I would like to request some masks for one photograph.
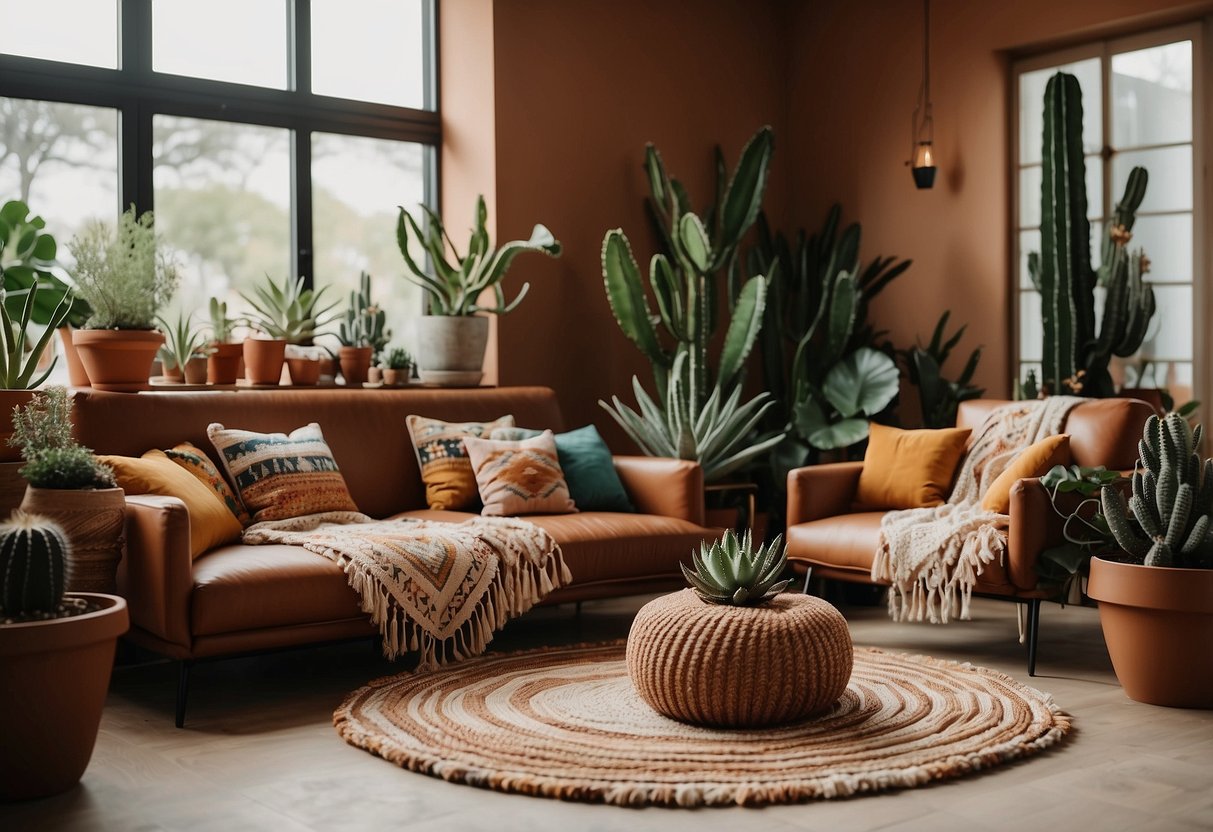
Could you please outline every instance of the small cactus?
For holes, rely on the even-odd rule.
[[[786,564],[786,554],[782,544],[782,536],[778,536],[768,546],[754,548],[749,530],[741,539],[730,529],[721,540],[709,546],[701,544],[699,553],[693,554],[693,570],[681,563],[682,572],[693,590],[704,602],[740,606],[753,606],[763,604],[777,596],[791,580],[779,580]]]
[[[46,617],[57,611],[62,603],[66,584],[66,559],[68,546],[65,534],[59,525],[44,517],[17,511],[8,521],[0,525],[0,616],[16,619]]]

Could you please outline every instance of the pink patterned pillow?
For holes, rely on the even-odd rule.
[[[510,516],[530,514],[552,514],[576,512],[577,508],[572,500],[559,462],[553,432],[548,429],[538,436],[518,441],[500,441],[466,437],[463,441],[472,465],[483,506],[482,514],[488,516]]]

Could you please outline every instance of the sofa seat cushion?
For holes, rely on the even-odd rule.
[[[714,533],[688,521],[663,516],[608,512],[583,512],[563,515],[533,515],[522,518],[548,531],[561,547],[565,561],[573,575],[573,584],[679,574],[679,563],[690,563],[692,552],[706,539],[715,539]],[[408,512],[396,516],[455,522],[475,516],[467,513],[424,510]]]
[[[337,621],[363,617],[359,597],[349,585],[341,568],[326,558],[297,546],[279,545],[248,546],[237,544],[219,548],[198,558],[193,565],[192,632],[196,635],[207,635],[281,626]]]

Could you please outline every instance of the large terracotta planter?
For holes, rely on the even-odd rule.
[[[47,517],[57,522],[64,529],[70,545],[68,560],[67,589],[74,592],[116,592],[116,571],[122,556],[126,501],[122,488],[96,489],[48,489],[29,486],[20,506],[23,511]]]
[[[76,387],[85,387],[90,386],[90,380],[74,344],[73,337],[73,330],[69,327],[59,327],[58,332],[62,346],[71,386]]]
[[[213,352],[207,357],[207,383],[219,385],[228,385],[235,384],[239,376],[240,365],[243,357],[243,344],[237,343],[212,344]]]
[[[319,360],[312,358],[293,357],[286,360],[292,385],[301,386],[315,386],[318,382],[320,376],[321,364]]]
[[[14,407],[28,405],[34,396],[34,391],[28,390],[0,390],[0,462],[15,462],[21,460],[19,449],[10,446],[8,442],[13,432],[12,416]]]
[[[1129,698],[1149,704],[1190,708],[1213,708],[1213,569],[1161,568],[1119,562],[1096,557],[1091,560],[1088,595],[1098,601],[1102,632],[1118,679]]]
[[[73,334],[73,342],[93,387],[101,391],[134,392],[147,389],[153,361],[159,348],[165,341],[162,333],[152,330],[75,330]]]
[[[342,375],[347,386],[360,386],[368,381],[373,351],[371,347],[352,347],[342,346],[337,353]]]
[[[245,365],[245,377],[252,385],[280,385],[285,356],[286,341],[279,339],[260,339],[250,338],[243,343],[243,357]]]
[[[129,621],[126,601],[113,595],[87,594],[76,595],[101,605],[101,610],[67,618],[0,625],[0,760],[0,800],[8,801],[43,797],[67,790],[81,778],[91,758],[109,683],[117,638],[128,630]]]
[[[418,323],[418,340],[420,348],[417,357],[419,375],[422,382],[428,384],[477,385],[483,374],[483,365],[489,330],[489,319],[482,316],[422,316]]]

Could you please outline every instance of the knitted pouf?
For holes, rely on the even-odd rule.
[[[629,674],[640,696],[659,713],[680,721],[710,726],[744,728],[779,725],[827,711],[846,689],[853,668],[853,646],[845,619],[831,604],[811,596],[785,593],[763,606],[743,607],[706,603],[689,589],[653,600],[639,611],[631,628],[625,652]]]

